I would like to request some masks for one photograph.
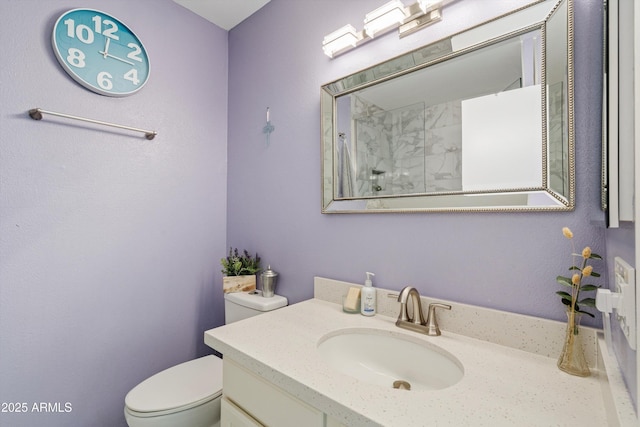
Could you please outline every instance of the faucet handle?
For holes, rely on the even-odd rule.
[[[442,335],[438,325],[435,312],[435,308],[441,308],[451,310],[451,305],[440,303],[430,303],[428,313],[426,324],[427,330],[427,335],[433,336],[437,336]]]

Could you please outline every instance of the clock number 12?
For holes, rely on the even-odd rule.
[[[70,18],[64,21],[67,28],[67,36],[71,38],[77,37],[80,41],[86,44],[92,44],[95,38],[94,33],[101,34],[114,40],[119,40],[119,36],[115,34],[118,30],[117,24],[112,21],[107,19],[103,20],[99,15],[95,15],[92,19],[94,26],[93,30],[88,26],[84,24],[80,24],[76,26],[75,20]]]

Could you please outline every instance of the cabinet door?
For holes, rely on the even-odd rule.
[[[259,423],[239,408],[225,398],[221,399],[221,427],[263,427],[263,425]]]
[[[325,427],[347,427],[346,425],[341,423],[335,419],[327,415],[326,418],[325,423]]]
[[[316,409],[296,398],[269,382],[247,370],[228,357],[223,359],[223,395],[245,412],[266,426],[273,427],[324,427],[324,414]]]

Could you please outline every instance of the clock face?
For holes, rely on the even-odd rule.
[[[103,95],[119,97],[133,94],[142,88],[149,78],[150,68],[149,57],[140,39],[122,22],[106,13],[90,9],[73,9],[63,14],[55,23],[52,36],[53,50],[58,60],[67,73],[80,84],[90,90]]]

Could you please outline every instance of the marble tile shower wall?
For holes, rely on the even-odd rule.
[[[569,194],[569,182],[564,177],[567,173],[564,166],[569,155],[567,146],[564,142],[568,137],[565,133],[565,127],[564,116],[561,112],[567,108],[564,105],[565,101],[562,96],[563,92],[563,82],[559,82],[549,87],[549,114],[550,120],[548,128],[549,166],[549,178],[551,188],[563,195]]]
[[[426,169],[425,174],[427,182],[426,192],[445,191],[457,191],[462,190],[462,126],[461,101],[457,100],[429,107],[425,111],[426,145]]]
[[[352,96],[352,109],[355,125],[356,181],[356,195],[361,196],[373,196],[395,194],[412,194],[441,191],[456,191],[462,189],[461,174],[461,150],[462,146],[461,101],[454,101],[427,107],[422,103],[387,111],[360,97]]]

